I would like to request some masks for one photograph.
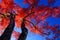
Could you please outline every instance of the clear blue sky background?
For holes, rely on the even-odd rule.
[[[37,34],[30,32],[30,29],[27,37],[27,40],[46,40],[45,37],[43,37],[38,34]],[[56,24],[60,25],[60,18],[54,19],[56,18],[50,17],[46,19],[47,23],[48,21],[50,25],[53,26],[55,24]],[[28,6],[28,4],[24,4],[23,1],[24,0],[15,0],[15,3],[19,4],[22,8],[27,8]],[[47,0],[43,0],[45,1],[42,0],[41,1],[38,5],[42,5],[43,4],[47,6],[48,4]],[[56,0],[58,1],[54,4],[54,7],[56,7],[60,5],[60,0]],[[20,32],[21,32],[21,29],[19,29],[15,27],[14,30]],[[54,35],[52,33],[49,37],[52,38],[50,37]],[[11,40],[14,40],[14,38],[11,38]]]

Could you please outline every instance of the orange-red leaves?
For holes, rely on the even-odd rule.
[[[0,30],[1,34],[2,34],[4,30],[9,24],[9,19],[7,18],[2,18],[2,20],[0,22]],[[0,19],[1,19],[1,18],[0,17]]]
[[[14,1],[15,0],[2,0],[2,2],[3,6],[9,8],[7,7],[12,8],[13,7]]]
[[[19,28],[21,25],[22,20],[20,19],[23,19],[19,16],[16,16],[15,20],[16,24],[16,28],[17,26]]]
[[[29,3],[31,5],[36,5],[37,4],[39,0],[24,0],[24,3]]]

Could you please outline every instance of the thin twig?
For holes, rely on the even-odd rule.
[[[32,24],[36,30],[36,27],[33,22],[32,22],[28,20],[24,20]]]

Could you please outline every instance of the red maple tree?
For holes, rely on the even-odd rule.
[[[14,0],[2,0],[0,4],[0,29],[1,33],[0,31],[1,34],[2,32],[5,28],[7,28],[8,25],[10,21],[8,16],[11,14],[7,12],[12,12],[15,16],[15,21],[17,29],[18,28],[22,28],[20,27],[23,19],[24,17],[26,20],[26,24],[25,22],[26,27],[28,27],[31,32],[42,35],[42,36],[47,35],[47,36],[50,35],[51,32],[48,32],[48,30],[50,30],[56,35],[52,37],[54,38],[51,38],[53,39],[57,38],[57,35],[55,34],[59,34],[60,30],[58,30],[59,26],[55,24],[54,27],[50,26],[48,23],[47,21],[46,23],[46,20],[47,18],[52,16],[52,17],[56,18],[60,17],[60,7],[51,7],[53,8],[49,7],[49,6],[54,4],[55,2],[55,0],[51,1],[53,0],[48,0],[49,5],[47,6],[42,5],[40,6],[37,5],[40,0],[24,0],[25,5],[27,2],[29,5],[29,7],[27,8],[21,8],[20,5],[19,5],[15,3],[14,4]],[[14,31],[13,32],[14,37],[15,36],[20,36],[18,35],[14,35],[14,33],[18,33]],[[33,19],[36,21],[34,22],[30,21]],[[49,38],[45,38],[48,40],[51,40]],[[42,23],[43,24],[40,23],[41,21]],[[42,24],[41,25],[41,26],[38,25]],[[6,20],[7,20],[7,21],[6,22]]]

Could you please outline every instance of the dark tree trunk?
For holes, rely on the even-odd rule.
[[[21,26],[22,33],[20,35],[18,39],[19,40],[26,40],[28,32],[28,30],[25,26],[25,20],[23,19]]]
[[[10,40],[11,36],[13,30],[15,25],[15,22],[12,12],[9,17],[10,19],[10,23],[9,24],[2,35],[1,34],[0,40]]]

